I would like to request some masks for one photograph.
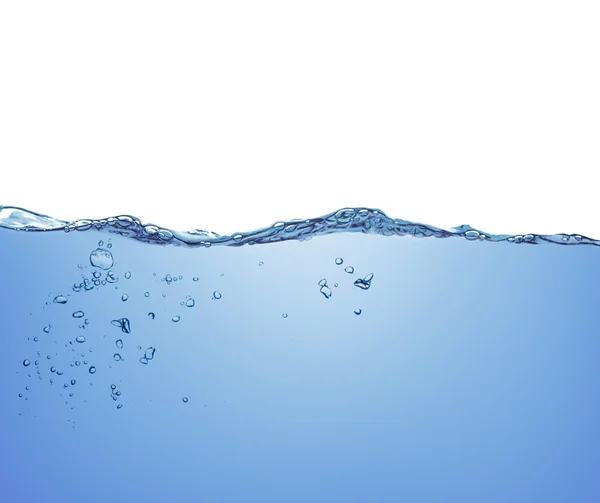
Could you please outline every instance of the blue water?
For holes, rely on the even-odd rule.
[[[0,378],[2,384],[0,478],[2,501],[121,502],[283,502],[600,502],[600,365],[600,334],[598,314],[600,254],[596,241],[575,234],[495,236],[464,226],[448,231],[395,219],[371,208],[345,209],[317,219],[278,223],[267,229],[225,236],[206,231],[176,232],[126,217],[94,221],[64,222],[16,208],[0,208],[0,274],[2,280]]]

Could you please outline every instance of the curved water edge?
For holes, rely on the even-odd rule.
[[[357,232],[388,236],[434,237],[439,238],[459,237],[472,241],[483,241],[536,244],[581,245],[585,244],[600,246],[600,241],[576,234],[558,234],[548,235],[534,234],[512,235],[496,235],[483,232],[466,225],[461,225],[450,230],[446,230],[423,224],[388,217],[385,213],[378,209],[360,207],[356,208],[344,208],[320,217],[301,220],[279,221],[268,227],[246,232],[236,233],[228,236],[198,229],[187,231],[177,231],[150,224],[145,224],[138,218],[128,215],[123,215],[96,220],[82,219],[74,221],[64,221],[18,207],[0,206],[0,227],[11,230],[40,232],[59,231],[69,232],[76,231],[96,230],[120,235],[148,243],[177,245],[190,247],[235,246],[262,244],[292,240],[306,241],[316,236],[346,232]]]

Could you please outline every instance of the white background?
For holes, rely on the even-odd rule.
[[[512,1],[289,1],[137,2],[120,0],[97,2],[2,2],[0,9],[0,204],[19,206],[64,219],[95,218],[128,213],[150,222],[183,230],[196,227],[223,233],[251,230],[281,219],[314,217],[347,206],[376,206],[391,216],[447,228],[466,223],[491,233],[575,232],[599,238],[597,173],[600,163],[600,20],[598,2]]]

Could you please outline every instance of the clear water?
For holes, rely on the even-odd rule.
[[[2,452],[0,456],[0,483],[4,501],[120,502],[211,501],[470,502],[596,502],[600,493],[600,406],[599,251],[597,241],[574,235],[493,236],[464,225],[451,232],[392,218],[372,209],[345,209],[317,219],[278,223],[267,229],[225,236],[203,231],[177,232],[124,217],[95,221],[63,222],[20,209],[0,208],[0,262],[3,350],[0,354]]]

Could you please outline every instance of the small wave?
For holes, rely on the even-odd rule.
[[[600,246],[600,241],[576,234],[565,234],[543,235],[535,234],[513,235],[495,235],[486,233],[465,225],[446,230],[427,225],[388,217],[382,210],[361,207],[357,208],[344,208],[320,217],[303,220],[278,221],[269,227],[247,232],[236,233],[228,236],[198,229],[187,231],[175,231],[152,224],[145,224],[138,218],[128,215],[124,215],[95,220],[83,219],[70,222],[57,219],[18,207],[0,206],[0,227],[17,231],[47,232],[52,231],[86,231],[92,229],[117,234],[144,242],[156,244],[168,244],[191,247],[236,246],[263,244],[291,240],[305,241],[317,236],[346,232],[356,232],[388,236],[402,236],[448,238],[457,237],[472,241],[484,241],[535,244],[549,243],[563,245],[593,245]]]

